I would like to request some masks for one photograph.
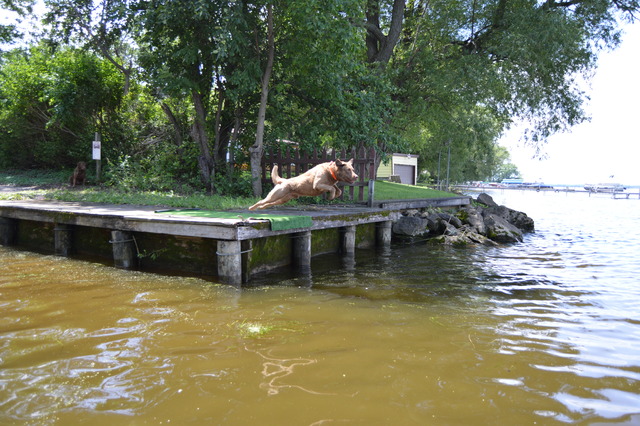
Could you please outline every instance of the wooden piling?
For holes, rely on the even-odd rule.
[[[375,196],[375,180],[371,178],[368,182],[368,197],[367,206],[372,209]]]
[[[242,282],[245,283],[249,282],[251,278],[251,271],[249,266],[251,262],[251,258],[253,249],[253,240],[242,240],[241,243],[241,266]]]
[[[293,234],[292,243],[292,255],[293,257],[292,262],[299,272],[304,272],[302,273],[310,272],[311,254],[311,231],[305,231]]]
[[[12,218],[0,217],[0,245],[6,246],[10,246],[16,244],[17,234],[17,220]]]
[[[376,243],[378,247],[389,248],[391,244],[392,230],[393,221],[385,221],[383,222],[378,222],[376,225]]]
[[[72,238],[73,226],[64,224],[56,224],[54,228],[54,251],[55,255],[67,257],[71,255],[73,250],[72,243]]]
[[[355,253],[356,228],[355,224],[354,225],[346,226],[341,228],[341,249],[342,253],[352,255]]]
[[[111,232],[112,238],[111,242],[113,251],[113,255],[115,267],[122,269],[132,269],[135,265],[137,251],[135,245],[132,232],[113,230]]]
[[[243,277],[241,241],[233,241],[219,240],[217,243],[217,252],[218,276],[221,281],[225,283],[240,286],[242,282]]]

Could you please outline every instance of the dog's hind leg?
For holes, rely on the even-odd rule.
[[[295,199],[299,197],[298,195],[293,194],[289,194],[279,199],[275,200],[271,202],[265,203],[260,207],[261,209],[274,206],[283,204],[293,199]]]
[[[288,197],[291,195],[288,191],[288,189],[281,185],[276,185],[269,193],[264,199],[249,207],[249,210],[262,209],[274,205],[280,204],[290,200],[292,198]],[[279,201],[285,198],[286,198],[286,201]]]
[[[249,210],[262,209],[273,206],[283,204],[291,200],[299,197],[298,195],[288,192],[288,189],[276,187],[262,200],[250,207],[249,206]]]

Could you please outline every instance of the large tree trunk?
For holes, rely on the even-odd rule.
[[[367,34],[366,38],[367,54],[369,62],[378,64],[380,68],[384,68],[390,59],[401,34],[404,18],[405,0],[394,0],[392,11],[391,21],[388,33],[385,36],[380,27],[380,8],[379,1],[373,0],[369,0],[367,4],[366,17],[366,24]]]
[[[212,178],[215,174],[214,162],[210,151],[208,137],[206,130],[206,112],[201,94],[194,90],[192,93],[192,98],[196,114],[192,129],[192,135],[200,150],[200,154],[198,161],[202,179],[207,191],[213,192]]]
[[[254,196],[259,197],[262,195],[261,169],[261,164],[264,148],[263,142],[264,134],[264,127],[269,89],[269,81],[273,66],[275,53],[273,27],[273,9],[272,5],[268,5],[267,9],[268,41],[268,58],[266,67],[262,78],[261,97],[258,115],[255,144],[250,149],[250,159],[252,179],[252,184]]]

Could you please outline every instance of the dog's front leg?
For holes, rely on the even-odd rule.
[[[343,191],[337,186],[337,184],[333,186],[335,189],[335,194],[332,199],[338,198],[342,195]]]
[[[336,197],[336,193],[337,187],[334,185],[330,185],[323,182],[320,175],[315,177],[312,187],[316,191],[318,191],[318,195],[324,192],[329,192],[330,194],[327,200],[332,200]]]

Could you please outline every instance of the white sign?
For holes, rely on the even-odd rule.
[[[93,160],[100,160],[101,158],[101,142],[99,141],[93,141],[92,145],[93,151]]]

